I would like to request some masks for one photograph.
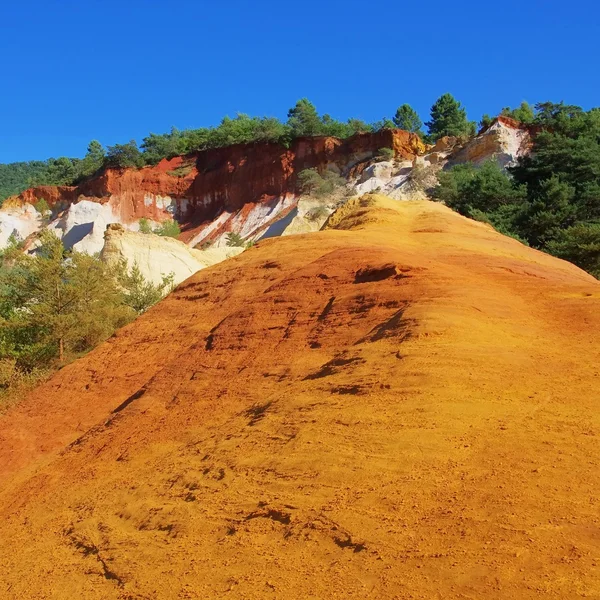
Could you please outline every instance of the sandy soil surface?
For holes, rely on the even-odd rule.
[[[263,241],[236,258],[196,274],[160,304],[84,358],[68,366],[0,419],[0,599],[328,598],[467,599],[600,598],[600,283],[574,266],[531,249],[431,202],[396,203],[381,197],[373,203],[354,201],[331,219],[331,230]]]

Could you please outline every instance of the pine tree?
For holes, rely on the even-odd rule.
[[[92,140],[88,146],[86,155],[82,160],[80,166],[80,173],[82,177],[87,177],[93,174],[103,166],[106,153],[102,145],[96,140]]]
[[[404,104],[398,108],[393,119],[394,124],[400,129],[414,133],[420,133],[423,124],[415,110],[409,104]]]
[[[532,124],[535,118],[535,113],[533,108],[527,101],[523,101],[518,108],[514,109],[510,109],[510,107],[503,108],[501,114],[513,118],[521,123]]]
[[[445,136],[470,136],[475,134],[475,122],[471,122],[467,120],[466,110],[462,107],[460,102],[455,99],[451,94],[447,93],[441,96],[431,108],[431,121],[426,123],[429,131],[429,137],[433,141]]]
[[[304,136],[313,136],[320,135],[323,130],[323,124],[318,114],[315,106],[307,99],[303,98],[297,102],[295,106],[289,110],[287,124],[291,129],[293,137]]]
[[[109,146],[105,162],[109,167],[118,168],[141,168],[144,164],[144,158],[137,145],[136,140],[132,140],[126,144],[117,144],[113,146]]]

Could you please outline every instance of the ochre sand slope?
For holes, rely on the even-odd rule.
[[[332,218],[331,229],[319,233],[269,240],[216,267],[199,272],[158,305],[85,358],[69,365],[0,420],[0,598],[39,599],[295,598],[504,599],[600,597],[600,555],[600,283],[572,265],[532,250],[430,202],[396,203],[380,197],[374,202],[353,202]]]

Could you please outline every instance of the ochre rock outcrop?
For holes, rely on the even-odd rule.
[[[599,446],[600,283],[573,265],[536,251],[432,202],[401,203],[370,197],[347,204],[329,220],[331,230],[264,241],[239,256],[193,276],[168,297],[96,350],[66,367],[0,419],[0,597],[102,600],[196,598],[444,598],[535,599],[600,596],[598,499],[600,495]]]
[[[213,238],[218,234],[235,228],[247,234],[269,226],[269,217],[278,218],[293,206],[298,173],[306,168],[333,169],[343,173],[356,164],[371,159],[381,147],[392,147],[398,157],[412,159],[426,148],[416,135],[402,130],[384,130],[373,133],[360,134],[344,140],[331,137],[297,138],[288,149],[276,143],[242,144],[199,152],[193,155],[161,161],[158,165],[135,169],[108,169],[77,187],[49,188],[33,188],[10,200],[6,206],[33,203],[43,196],[51,206],[63,210],[78,199],[109,204],[114,221],[127,225],[144,218],[159,222],[175,217],[183,226],[182,240],[193,244]],[[210,235],[198,238],[198,233],[210,226]],[[215,225],[215,221],[221,214],[225,217]],[[233,221],[239,213],[241,223]],[[244,230],[244,221],[250,222]]]

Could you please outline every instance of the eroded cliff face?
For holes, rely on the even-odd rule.
[[[526,126],[511,118],[500,115],[491,126],[452,156],[452,163],[472,162],[478,165],[494,156],[501,166],[506,167],[514,165],[517,159],[528,152],[531,147],[532,134],[533,128]]]
[[[398,130],[386,130],[370,134],[363,134],[344,140],[329,137],[296,139],[288,149],[276,143],[243,144],[209,150],[185,157],[176,157],[142,169],[109,169],[77,187],[40,187],[30,189],[6,202],[6,210],[20,211],[24,205],[34,204],[41,198],[45,199],[58,219],[65,219],[64,212],[82,202],[94,202],[107,207],[101,211],[104,225],[116,222],[136,231],[140,217],[159,222],[174,218],[183,226],[182,240],[193,245],[216,237],[223,232],[232,230],[247,236],[267,227],[277,217],[295,204],[298,173],[306,168],[331,169],[345,175],[355,164],[372,159],[380,147],[392,147],[398,157],[410,159],[425,151],[425,147],[416,135]],[[71,245],[82,241],[73,239]]]
[[[294,228],[298,230],[298,174],[305,169],[331,170],[342,175],[357,194],[380,190],[396,199],[417,199],[425,197],[422,183],[435,184],[436,173],[448,165],[469,161],[479,163],[493,157],[503,166],[511,164],[530,148],[531,131],[510,118],[499,117],[491,127],[464,145],[454,138],[443,138],[433,147],[426,147],[415,134],[399,130],[389,130],[357,135],[344,140],[328,137],[295,139],[289,148],[275,143],[243,144],[209,150],[186,156],[180,156],[140,169],[109,169],[76,187],[44,187],[32,188],[7,201],[0,212],[0,244],[4,245],[12,233],[24,240],[43,227],[49,227],[62,238],[66,246],[89,252],[100,252],[104,243],[104,231],[111,223],[121,223],[127,230],[138,231],[141,217],[157,223],[176,218],[182,229],[180,240],[193,247],[209,244],[225,245],[227,232],[234,232],[246,239],[258,239],[282,228],[282,222],[296,220]],[[52,209],[52,221],[48,224],[33,208],[42,197]],[[393,148],[395,159],[386,163],[373,161],[379,148]]]

